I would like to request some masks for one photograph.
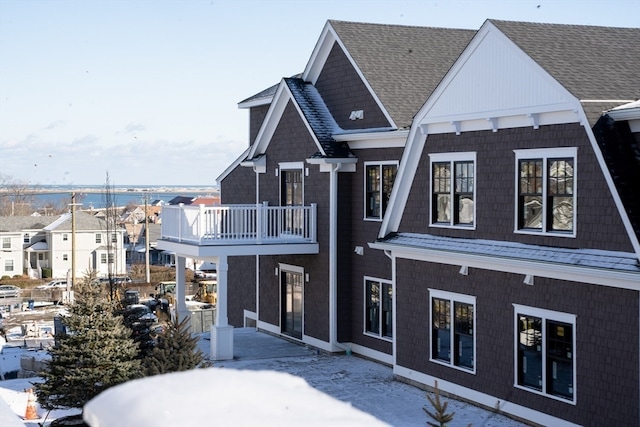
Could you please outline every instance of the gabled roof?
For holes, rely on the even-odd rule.
[[[187,205],[191,204],[194,198],[193,197],[183,196],[177,196],[168,201],[169,206],[170,205],[177,205],[181,203]]]
[[[0,232],[18,232],[28,230],[40,230],[55,221],[59,217],[57,216],[0,216]]]
[[[473,30],[359,23],[330,20],[329,25],[334,29],[337,36],[351,58],[394,121],[398,128],[405,128],[411,125],[413,117],[467,45],[477,31]]]
[[[77,231],[97,231],[106,229],[105,220],[83,211],[76,211],[75,216],[75,227]],[[66,213],[61,215],[53,222],[46,227],[45,230],[52,231],[54,230],[59,231],[72,231],[72,217],[71,213]]]
[[[617,106],[640,98],[640,29],[536,23],[488,20],[521,49],[557,80],[581,102],[592,127],[603,112]]]
[[[622,28],[535,23],[488,20],[494,25],[535,61],[552,75],[567,89],[580,100],[622,100],[632,101],[640,98],[640,28]]]

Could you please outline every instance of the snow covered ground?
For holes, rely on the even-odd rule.
[[[163,411],[169,407],[174,417],[178,416],[185,425],[240,425],[240,416],[234,424],[233,412],[243,416],[242,425],[248,425],[244,416],[253,412],[258,417],[265,407],[279,408],[281,413],[295,420],[295,413],[307,403],[311,404],[318,396],[306,391],[294,394],[295,406],[288,412],[282,409],[283,398],[291,402],[291,394],[279,392],[281,388],[301,386],[297,383],[291,384],[291,377],[271,377],[275,384],[273,393],[265,392],[263,388],[250,389],[251,380],[245,377],[250,371],[265,371],[287,373],[302,379],[315,390],[350,405],[363,413],[357,416],[373,417],[384,424],[406,427],[424,427],[429,419],[422,408],[430,406],[424,391],[393,379],[392,368],[352,355],[329,355],[247,328],[234,330],[234,361],[216,362],[210,370],[225,370],[220,373],[173,375],[162,380],[151,378],[125,384],[118,399],[122,403],[143,397],[149,406],[137,414],[150,421],[149,426],[179,425],[175,424],[163,424],[163,416],[156,417],[148,413],[153,406]],[[484,410],[470,404],[449,399],[449,411],[456,413],[449,427],[465,427],[470,424],[474,427],[520,427],[525,425],[498,414]],[[0,381],[0,395],[17,415],[24,416],[28,396],[24,391],[36,378]],[[208,332],[201,335],[199,347],[208,355],[209,351]],[[60,410],[48,415],[47,421],[78,411]],[[237,401],[234,411],[222,406],[216,412],[216,405],[228,404],[229,397]],[[262,418],[254,418],[254,425],[273,425],[263,414]],[[117,413],[137,410],[137,405],[132,404]],[[24,423],[30,427],[37,427],[41,419]],[[203,407],[207,414],[187,409],[193,407]],[[38,406],[38,412],[43,418],[46,413]],[[155,393],[140,392],[151,387]],[[209,378],[209,381],[199,381],[193,378]],[[338,404],[336,411],[347,411]],[[223,419],[222,408],[228,412]],[[262,378],[266,373],[254,373]],[[100,403],[95,411],[105,407]],[[162,396],[161,405],[155,400]],[[347,425],[366,425],[361,422]],[[236,370],[243,370],[234,377]],[[333,425],[345,425],[336,421]],[[122,418],[121,426],[127,425]],[[262,390],[258,395],[252,392]]]

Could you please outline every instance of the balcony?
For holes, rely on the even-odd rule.
[[[317,232],[317,208],[315,204],[308,206],[270,206],[266,204],[253,205],[191,206],[179,205],[162,207],[161,237],[158,243],[158,249],[169,250],[187,256],[246,255],[305,254],[318,253]]]

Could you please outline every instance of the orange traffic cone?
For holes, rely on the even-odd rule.
[[[35,420],[40,418],[37,412],[36,405],[36,399],[32,389],[30,388],[24,391],[28,392],[27,400],[27,404],[24,419],[27,420]]]

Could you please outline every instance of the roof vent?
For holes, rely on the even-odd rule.
[[[349,119],[352,120],[362,119],[364,118],[364,114],[363,110],[355,110],[351,112]]]

